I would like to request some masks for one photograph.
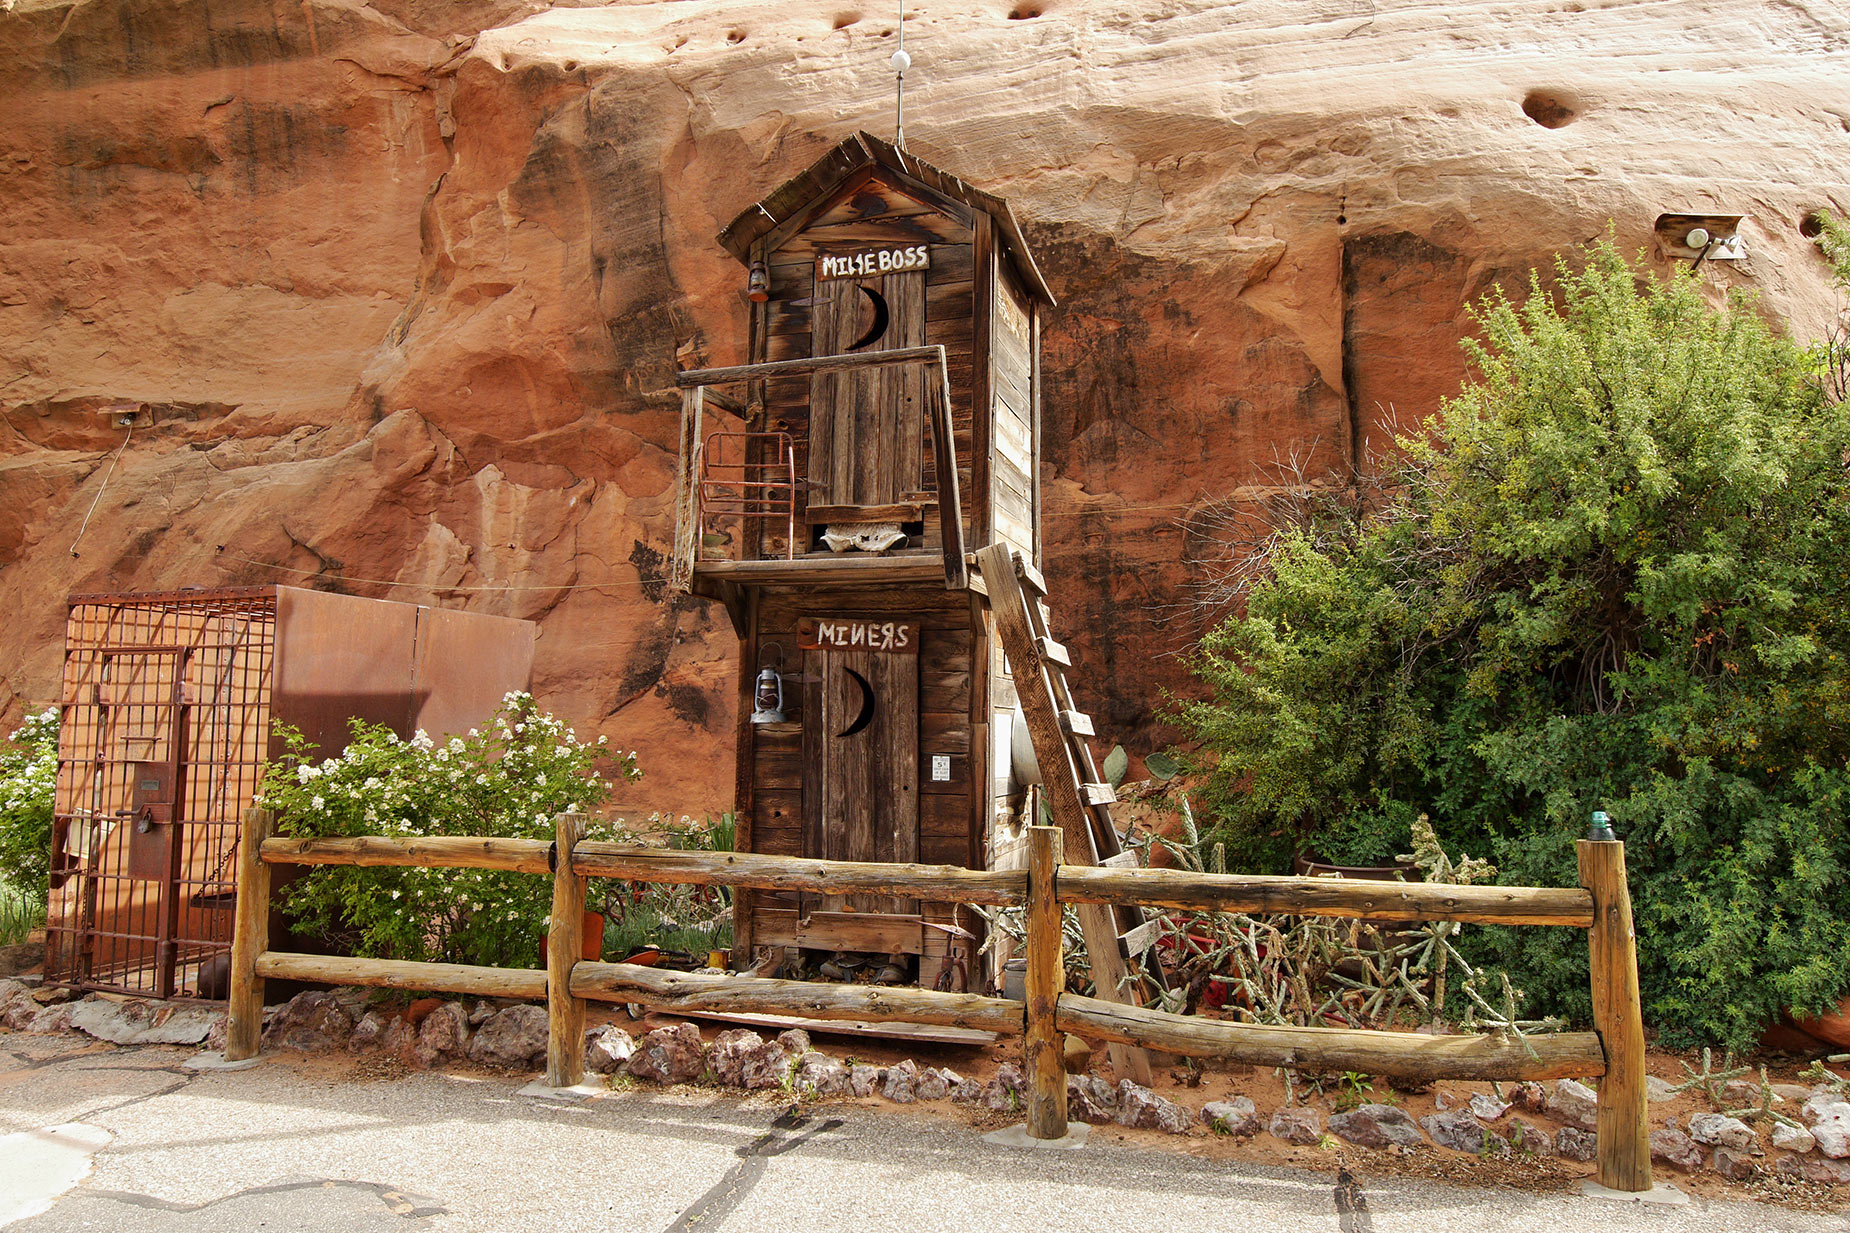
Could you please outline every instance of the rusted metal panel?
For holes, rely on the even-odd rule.
[[[419,607],[412,690],[416,708],[411,725],[438,737],[465,731],[492,716],[508,692],[530,690],[538,628],[533,622],[470,612]]]
[[[413,697],[413,673],[418,617],[418,606],[287,587],[276,587],[277,645],[272,707],[275,719],[299,729],[331,756],[346,746],[351,717],[390,727],[401,736],[410,737],[419,704]]]

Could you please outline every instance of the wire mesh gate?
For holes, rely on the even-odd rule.
[[[45,975],[53,983],[156,996],[223,997],[235,901],[235,860],[242,815],[255,794],[268,752],[277,602],[275,587],[72,598],[67,628]]]

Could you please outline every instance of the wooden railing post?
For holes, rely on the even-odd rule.
[[[1056,893],[1056,879],[1062,856],[1062,833],[1057,827],[1028,827],[1029,859],[1026,917],[1026,1026],[1024,1052],[1028,1082],[1027,1133],[1032,1139],[1063,1139],[1067,1133],[1066,1076],[1057,1019],[1058,998],[1064,987],[1062,916]]]
[[[575,866],[574,850],[584,834],[584,816],[571,811],[557,816],[554,863],[554,889],[547,943],[547,990],[549,1030],[546,1073],[547,1085],[557,1088],[574,1087],[583,1082],[585,1002],[570,991],[572,969],[579,960],[583,944],[586,880]]]
[[[1628,1192],[1649,1191],[1652,1187],[1647,1106],[1644,1036],[1632,912],[1626,876],[1623,843],[1613,839],[1579,840],[1577,846],[1579,880],[1592,896],[1593,921],[1589,935],[1591,988],[1595,1026],[1606,1053],[1606,1069],[1597,1089],[1597,1181],[1609,1189]]]
[[[273,827],[274,815],[268,810],[252,808],[245,812],[238,853],[234,931],[228,983],[228,1017],[225,1051],[226,1061],[242,1061],[256,1056],[260,1045],[265,981],[257,973],[257,958],[268,949],[268,931],[271,891],[271,866],[261,859],[261,848]]]

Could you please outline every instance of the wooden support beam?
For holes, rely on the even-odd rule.
[[[928,411],[932,429],[934,468],[938,493],[938,508],[945,581],[948,590],[962,590],[968,586],[960,480],[957,467],[948,368],[943,347],[937,347],[938,363],[926,382]]]
[[[699,516],[699,474],[703,444],[703,390],[698,387],[688,388],[683,388],[677,475],[675,536],[670,571],[670,590],[683,595],[690,591],[700,543]]]
[[[1617,1191],[1642,1192],[1652,1189],[1645,1063],[1646,1059],[1632,913],[1625,868],[1624,844],[1615,840],[1579,840],[1577,846],[1579,880],[1593,899],[1593,919],[1589,935],[1590,969],[1594,1024],[1604,1045],[1608,1066],[1597,1092],[1597,1176],[1600,1184]]]
[[[1059,711],[1059,719],[1061,730],[1070,735],[1090,737],[1096,735],[1094,724],[1089,714],[1073,710]]]
[[[580,875],[636,881],[722,885],[834,895],[871,894],[940,902],[1009,906],[1025,902],[1028,875],[1023,870],[979,871],[956,866],[874,862],[850,862],[732,852],[685,851],[590,841],[578,843],[572,858]]]
[[[271,951],[260,955],[255,968],[262,977],[343,985],[380,987],[465,994],[484,997],[538,1000],[547,997],[547,975],[544,970],[504,968],[319,955]]]
[[[1057,897],[1055,878],[1061,859],[1061,833],[1056,827],[1028,827],[1029,862],[1026,922],[1025,1040],[1024,1059],[1028,1085],[1027,1132],[1032,1139],[1062,1139],[1067,1133],[1066,1079],[1061,1036],[1056,1020],[1056,1003],[1065,983],[1061,910]]]
[[[580,997],[622,1003],[642,1003],[667,1012],[759,1013],[792,1015],[832,1021],[881,1020],[946,1025],[1020,1036],[1026,1028],[1023,1004],[1007,999],[905,988],[850,984],[829,984],[739,976],[682,973],[635,965],[586,961],[576,964],[571,983],[572,992]]]
[[[1544,888],[1400,883],[1353,879],[1195,873],[1187,870],[1086,868],[1067,865],[1059,873],[1059,891],[1063,902],[1123,904],[1168,909],[1330,916],[1393,921],[1452,920],[1486,924],[1592,926],[1593,902],[1587,891],[1579,888]]]
[[[1538,1080],[1601,1075],[1608,1069],[1598,1036],[1592,1032],[1531,1035],[1534,1056],[1518,1040],[1491,1035],[1427,1036],[1422,1034],[1313,1027],[1263,1026],[1176,1015],[1063,993],[1058,1002],[1057,1019],[1061,1031],[1190,1056],[1264,1067],[1282,1067],[1330,1073],[1345,1071],[1418,1080]]]
[[[586,898],[586,879],[576,869],[571,854],[584,835],[584,817],[570,811],[555,818],[554,883],[547,943],[547,984],[548,1040],[546,1075],[548,1085],[555,1088],[575,1087],[584,1080],[585,1001],[570,991],[571,974],[583,948],[583,932]]]
[[[274,814],[262,808],[245,811],[242,833],[239,838],[236,899],[232,952],[230,958],[225,1056],[229,1062],[255,1057],[260,1047],[265,983],[257,970],[257,959],[268,949],[268,929],[271,893],[271,868],[260,859],[260,850],[274,822]]]
[[[551,873],[548,859],[549,845],[543,840],[476,837],[417,837],[404,839],[382,836],[355,836],[323,838],[271,838],[262,843],[262,861],[273,864],[336,865],[371,867],[437,867],[495,869],[540,874]]]

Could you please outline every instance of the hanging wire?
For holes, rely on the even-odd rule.
[[[890,61],[896,73],[895,132],[895,146],[903,151],[905,147],[903,123],[904,75],[911,62],[910,57],[905,50],[904,30],[905,8],[904,0],[899,1],[898,46]]]
[[[98,491],[81,524],[78,532],[69,550],[72,558],[80,558],[78,547],[85,533],[87,526],[105,491],[118,461],[132,438],[133,422],[132,417],[127,424],[124,439],[113,456]]]

